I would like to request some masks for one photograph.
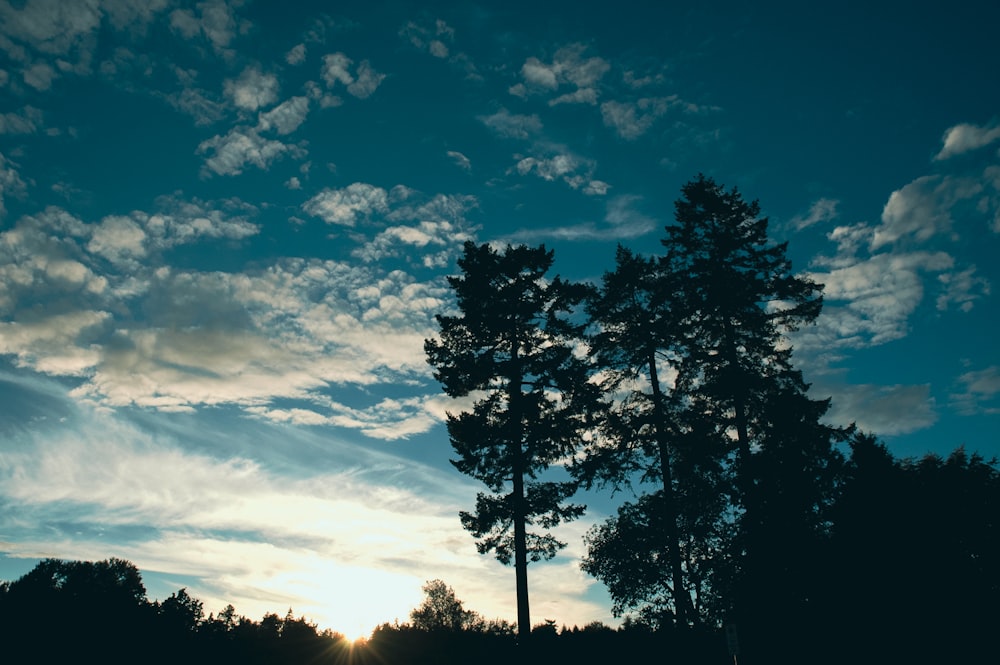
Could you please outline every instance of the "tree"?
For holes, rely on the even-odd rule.
[[[186,588],[181,588],[170,596],[159,605],[159,613],[169,628],[179,634],[189,634],[195,632],[202,624],[204,620],[203,602],[187,594]]]
[[[439,579],[426,582],[422,589],[426,597],[420,606],[411,611],[410,618],[413,626],[421,630],[432,631],[438,630],[457,631],[470,629],[483,622],[476,612],[464,609],[461,601],[457,599],[452,588]]]
[[[733,514],[737,517],[737,539],[730,547],[738,567],[737,587],[731,592],[739,614],[752,623],[767,615],[773,624],[781,623],[778,614],[792,622],[804,618],[813,566],[827,523],[827,515],[842,459],[836,447],[852,430],[821,423],[830,402],[811,399],[801,373],[792,366],[788,334],[816,319],[822,308],[821,285],[793,272],[785,244],[769,242],[767,217],[761,217],[758,201],[746,202],[736,188],[727,190],[701,174],[682,188],[682,196],[676,203],[676,224],[667,226],[661,267],[670,278],[676,356],[674,390],[714,424],[715,432],[733,443],[726,460],[732,467]]]
[[[578,447],[598,402],[599,392],[588,376],[589,365],[579,352],[585,322],[573,322],[572,315],[587,293],[585,287],[547,276],[554,254],[543,247],[508,246],[501,253],[488,246],[467,242],[458,263],[463,275],[448,278],[456,296],[459,316],[437,315],[441,338],[425,341],[425,352],[445,393],[454,398],[473,397],[472,410],[448,415],[447,430],[457,458],[451,461],[458,470],[484,483],[491,492],[478,494],[474,512],[461,512],[462,525],[477,538],[480,553],[492,551],[500,562],[515,566],[518,632],[525,639],[530,631],[527,573],[527,562],[550,558],[564,545],[546,530],[583,513],[583,506],[566,503],[575,491],[575,482],[543,479],[539,477],[554,464],[571,456]],[[537,523],[545,532],[528,532],[528,527]]]
[[[587,484],[612,484],[617,488],[638,474],[640,481],[654,483],[653,493],[621,508],[618,515],[589,533],[590,554],[583,567],[608,585],[618,613],[633,606],[660,618],[669,614],[679,628],[703,619],[707,604],[693,600],[705,598],[694,563],[698,558],[689,550],[709,540],[714,519],[722,512],[723,502],[718,498],[721,467],[718,462],[722,441],[716,435],[713,446],[695,410],[685,407],[685,403],[671,388],[670,381],[680,342],[674,336],[674,284],[656,259],[641,257],[619,245],[614,271],[605,274],[600,287],[588,301],[587,310],[597,330],[592,337],[591,352],[602,375],[602,389],[617,396],[602,425],[603,436],[592,440],[574,471]],[[656,525],[650,532],[634,528],[634,524]],[[692,528],[707,525],[709,530]]]
[[[642,258],[620,247],[614,272],[608,273],[588,309],[597,328],[592,347],[607,388],[617,395],[602,429],[603,437],[588,448],[586,458],[577,468],[585,479],[621,480],[631,478],[654,487],[589,534],[587,568],[608,584],[618,608],[640,608],[647,621],[660,624],[672,618],[681,626],[701,619],[717,623],[736,606],[751,620],[762,617],[763,598],[774,598],[768,609],[793,617],[808,600],[809,567],[824,536],[841,458],[835,447],[850,432],[821,423],[829,402],[809,398],[802,374],[792,366],[788,333],[815,320],[822,308],[821,285],[792,272],[786,244],[771,243],[759,204],[700,175],[685,185],[675,207],[675,223],[666,226],[662,257]]]

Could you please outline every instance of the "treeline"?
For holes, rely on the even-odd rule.
[[[585,506],[573,502],[580,487],[621,492],[626,499],[615,515],[588,532],[583,569],[607,585],[616,611],[682,641],[724,629],[740,663],[916,661],[987,653],[989,626],[997,621],[1000,538],[996,525],[999,487],[996,462],[958,450],[946,459],[897,460],[864,431],[828,423],[829,399],[815,399],[792,359],[791,334],[815,323],[823,307],[822,285],[792,270],[785,243],[773,243],[757,203],[701,175],[684,185],[658,255],[643,256],[619,245],[614,266],[597,284],[574,283],[552,274],[555,255],[544,247],[466,243],[457,274],[449,278],[457,306],[437,317],[440,335],[425,342],[426,356],[447,396],[471,400],[472,408],[447,416],[455,468],[485,484],[472,510],[460,513],[463,526],[476,538],[478,549],[514,566],[519,636],[531,638],[527,564],[552,557],[564,546],[549,529],[583,514]]]
[[[513,625],[503,620],[484,620],[478,613],[464,608],[450,587],[436,579],[424,587],[426,601],[412,612],[410,622],[379,625],[368,639],[353,642],[334,630],[320,629],[304,617],[295,617],[291,608],[283,615],[268,612],[259,622],[237,614],[232,604],[219,613],[205,616],[202,602],[181,589],[162,602],[148,600],[139,570],[129,561],[114,558],[97,562],[45,559],[26,575],[12,582],[0,582],[0,641],[6,661],[57,665],[76,662],[98,662],[110,665],[141,662],[155,665],[239,663],[243,665],[355,664],[360,665],[457,665],[471,662],[488,665],[565,662],[603,663],[620,661],[622,653],[659,653],[691,663],[710,655],[713,662],[725,656],[724,645],[709,633],[680,641],[666,631],[654,631],[647,625],[630,621],[616,630],[596,622],[581,628],[558,627],[550,620],[534,628],[530,647],[519,643]]]

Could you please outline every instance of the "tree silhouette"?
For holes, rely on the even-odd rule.
[[[456,296],[459,316],[438,315],[440,338],[425,341],[425,352],[445,392],[452,397],[474,397],[473,410],[448,415],[447,428],[452,446],[459,457],[451,462],[462,472],[483,482],[491,492],[478,494],[474,512],[461,512],[462,525],[477,538],[480,553],[492,551],[503,564],[515,563],[518,633],[524,639],[530,632],[527,563],[551,557],[564,545],[547,532],[529,532],[527,528],[535,523],[544,530],[582,514],[584,507],[566,503],[576,489],[573,481],[544,480],[539,476],[556,462],[570,457],[578,446],[600,392],[588,379],[588,364],[576,352],[583,336],[583,323],[574,323],[570,317],[586,295],[586,288],[547,276],[554,254],[543,247],[509,246],[502,252],[467,241],[458,263],[463,275],[448,278]]]
[[[602,389],[616,396],[603,422],[602,436],[594,438],[573,471],[590,486],[596,482],[620,487],[638,475],[641,483],[653,483],[653,493],[621,508],[619,514],[589,534],[590,553],[584,569],[608,584],[617,612],[635,606],[662,619],[669,615],[679,628],[705,618],[707,588],[695,562],[708,560],[693,551],[709,541],[723,508],[720,458],[725,455],[722,437],[714,436],[696,409],[690,408],[690,398],[672,389],[672,378],[682,340],[676,337],[674,298],[679,285],[655,258],[640,257],[619,245],[614,271],[605,274],[600,289],[589,299],[587,310],[598,330],[592,335],[591,352],[602,375]],[[648,533],[632,527],[638,522],[652,528]],[[619,566],[632,570],[624,576]]]
[[[457,631],[470,629],[483,622],[476,612],[464,609],[461,601],[457,599],[453,589],[441,580],[430,580],[422,588],[425,598],[419,607],[414,609],[410,615],[411,624],[416,628],[429,631]]]

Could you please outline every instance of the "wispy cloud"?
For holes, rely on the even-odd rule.
[[[797,230],[801,230],[815,225],[835,220],[839,215],[837,208],[840,202],[836,199],[824,198],[819,198],[811,204],[808,212],[804,215],[796,215],[790,221],[791,226]]]
[[[1000,414],[1000,366],[994,365],[981,370],[975,370],[964,373],[957,379],[957,390],[950,395],[951,404],[963,415],[989,414],[993,415]]]
[[[431,23],[425,22],[408,21],[399,31],[399,35],[419,50],[427,52],[437,58],[447,58],[450,54],[449,44],[454,40],[455,30],[442,19],[437,19]]]
[[[455,164],[464,170],[468,171],[471,170],[471,162],[467,156],[460,152],[456,151],[447,151],[447,156],[451,158]]]
[[[5,199],[10,196],[20,197],[24,195],[26,191],[26,183],[21,177],[15,165],[0,152],[0,220],[6,214]]]
[[[816,386],[812,392],[823,394],[829,390],[833,395],[830,411],[827,415],[827,420],[839,425],[855,424],[863,431],[874,433],[880,436],[892,436],[906,434],[930,427],[938,420],[935,400],[930,395],[930,386],[926,384],[918,385],[892,385],[886,386],[863,384],[862,385]]]
[[[527,139],[540,133],[542,129],[542,122],[536,114],[528,115],[510,113],[505,107],[495,113],[488,116],[479,116],[479,120],[487,127],[501,137],[508,138]]]
[[[982,148],[1000,139],[1000,124],[994,123],[984,126],[980,126],[967,123],[962,123],[948,129],[942,138],[943,146],[934,159],[942,160]]]
[[[615,240],[620,241],[643,236],[655,230],[658,224],[657,220],[642,212],[639,207],[643,198],[636,195],[620,195],[607,202],[603,223],[599,224],[592,221],[587,221],[577,224],[553,227],[545,227],[519,230],[509,237],[518,242],[534,241],[541,239],[559,239],[573,241],[606,240]]]
[[[3,511],[0,527],[6,530],[16,520],[24,537],[8,545],[7,556],[47,556],[91,560],[108,557],[107,533],[121,534],[112,552],[162,576],[185,576],[189,593],[205,601],[207,611],[215,612],[232,602],[240,613],[255,617],[287,607],[335,630],[360,634],[383,622],[405,617],[421,601],[420,587],[427,579],[444,578],[462,595],[474,594],[477,610],[490,617],[513,615],[509,571],[480,556],[455,514],[473,501],[477,487],[454,472],[440,471],[414,461],[299,428],[261,424],[218,432],[203,418],[158,418],[160,435],[151,435],[126,421],[70,405],[62,410],[74,421],[74,433],[39,426],[15,439],[0,460],[0,499],[14,510]],[[590,583],[571,560],[566,559],[535,568],[540,609],[570,623],[590,621],[600,610],[580,596]],[[560,527],[559,535],[570,542],[575,557],[590,519]],[[63,528],[74,532],[72,540],[64,537]]]

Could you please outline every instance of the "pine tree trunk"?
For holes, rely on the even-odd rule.
[[[672,478],[671,464],[666,434],[663,399],[655,363],[655,355],[648,359],[650,379],[653,393],[657,444],[659,453],[664,496],[664,507],[666,527],[665,537],[671,572],[676,620],[676,624],[679,629],[687,628],[689,600],[684,586],[679,537],[678,518]]]
[[[523,645],[530,636],[531,625],[530,620],[527,567],[526,511],[525,506],[523,446],[523,422],[520,405],[522,378],[518,355],[519,345],[516,335],[512,335],[512,357],[513,375],[509,388],[508,403],[511,422],[511,439],[509,443],[512,448],[512,486],[516,590],[518,639]]]

